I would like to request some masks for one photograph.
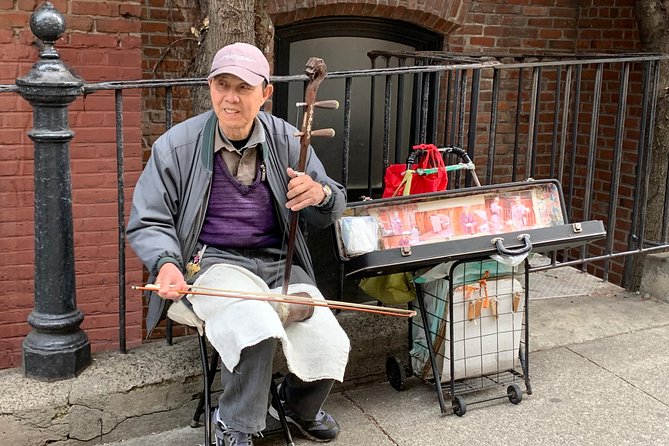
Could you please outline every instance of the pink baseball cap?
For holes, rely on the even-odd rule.
[[[256,86],[265,81],[269,82],[269,65],[263,53],[255,46],[244,43],[236,43],[221,48],[216,54],[213,60],[210,72],[207,79],[211,79],[220,74],[231,74],[237,76],[250,85]]]

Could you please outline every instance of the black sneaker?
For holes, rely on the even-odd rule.
[[[229,428],[218,419],[218,411],[216,410],[212,415],[212,425],[214,426],[215,440],[215,446],[253,446],[252,435],[247,433],[237,431]]]
[[[305,420],[301,418],[291,410],[285,407],[285,403],[282,401],[287,422],[293,424],[304,436],[313,441],[320,442],[328,442],[335,439],[338,435],[340,431],[340,427],[336,421],[331,415],[321,409],[316,416],[315,420]],[[280,419],[273,399],[269,411],[270,415],[274,418],[278,420]]]

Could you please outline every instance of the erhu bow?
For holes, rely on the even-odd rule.
[[[416,311],[398,308],[352,303],[348,302],[319,299],[314,299],[310,297],[253,291],[244,291],[213,288],[191,285],[186,289],[178,291],[185,295],[201,295],[226,298],[232,298],[301,305],[316,307],[326,307],[332,309],[346,310],[371,313],[376,314],[401,317],[412,317],[416,315]],[[144,286],[132,286],[132,290],[152,291],[156,291],[160,288],[158,284],[148,284]]]

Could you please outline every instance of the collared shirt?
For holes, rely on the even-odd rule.
[[[254,183],[257,172],[257,164],[258,148],[261,143],[265,142],[265,133],[262,125],[257,116],[254,120],[254,125],[250,137],[242,149],[238,150],[223,133],[219,125],[217,133],[215,131],[214,154],[220,150],[223,159],[230,172],[240,183],[248,186]]]

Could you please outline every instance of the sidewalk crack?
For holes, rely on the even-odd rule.
[[[378,430],[382,432],[385,437],[395,446],[400,446],[380,424],[373,416],[365,412],[365,410],[355,401],[344,392],[341,392],[341,395],[346,399],[366,417]]]
[[[612,375],[651,398],[658,402],[664,406],[669,408],[669,405],[643,389],[638,386],[624,377],[607,368],[593,360],[574,350],[568,346],[565,346],[564,348],[582,358],[586,360]]]

